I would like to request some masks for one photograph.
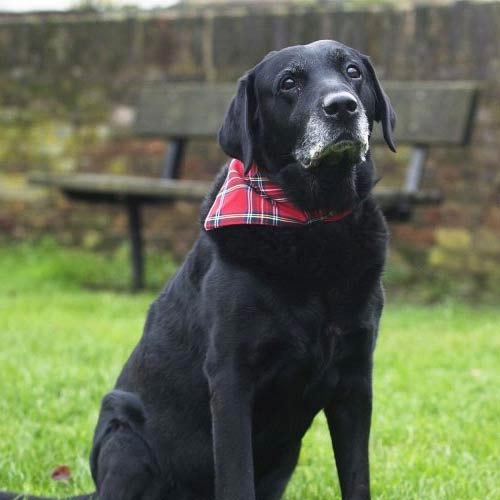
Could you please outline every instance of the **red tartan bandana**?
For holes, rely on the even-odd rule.
[[[234,159],[230,163],[227,176],[204,222],[204,227],[207,231],[225,226],[250,224],[275,226],[286,225],[305,225],[320,221],[327,222],[337,221],[351,213],[351,209],[338,213],[320,210],[308,212],[295,207],[285,195],[281,187],[267,178],[262,176],[255,164],[249,169],[248,174],[244,174],[244,166],[241,161]]]

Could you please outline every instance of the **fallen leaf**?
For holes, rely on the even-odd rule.
[[[56,481],[60,481],[66,483],[70,481],[71,475],[70,468],[65,465],[61,465],[56,467],[52,470],[51,476],[52,480]]]

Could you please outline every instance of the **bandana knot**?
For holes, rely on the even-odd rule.
[[[205,219],[204,226],[206,231],[232,225],[245,225],[249,224],[277,226],[286,225],[306,225],[321,221],[326,222],[338,221],[351,213],[350,209],[339,213],[329,210],[304,211],[298,208],[287,198],[282,188],[277,184],[261,174],[255,164],[251,166],[247,174],[244,173],[244,165],[240,160],[232,159],[229,165],[227,176],[215,199]]]

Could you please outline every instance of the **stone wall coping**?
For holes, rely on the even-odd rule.
[[[414,5],[410,2],[390,2],[379,4],[368,4],[361,2],[344,2],[328,4],[314,5],[294,2],[275,5],[265,3],[249,4],[242,5],[236,4],[172,7],[165,9],[157,9],[145,10],[137,9],[101,12],[93,11],[40,12],[20,13],[0,12],[0,25],[19,24],[58,23],[99,22],[121,22],[125,20],[163,20],[220,17],[243,17],[247,15],[256,15],[284,16],[294,13],[299,14],[310,13],[359,12],[380,12],[385,10],[398,11],[408,11],[425,8],[437,8],[456,3],[467,4],[472,2],[460,0],[443,0],[439,2],[418,2]],[[471,3],[478,4],[492,3],[492,0],[480,0]]]

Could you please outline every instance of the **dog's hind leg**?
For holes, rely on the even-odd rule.
[[[94,436],[94,444],[90,459],[92,475],[96,485],[99,500],[162,500],[161,495],[162,486],[159,467],[153,449],[147,441],[145,433],[146,417],[143,406],[139,397],[133,393],[116,390],[103,397],[101,412]]]

